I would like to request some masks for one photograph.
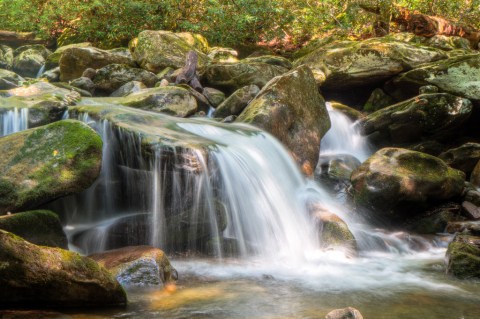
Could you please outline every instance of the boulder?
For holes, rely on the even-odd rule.
[[[470,177],[470,181],[474,186],[479,187],[480,187],[480,159],[476,164],[472,172]]]
[[[447,266],[446,273],[461,279],[480,279],[480,237],[465,235],[457,235],[449,245],[446,255],[446,260]]]
[[[134,81],[142,82],[147,87],[154,87],[155,83],[160,79],[153,73],[142,69],[131,67],[127,65],[117,64],[110,64],[98,70],[97,71],[93,79],[96,89],[109,93],[109,94],[120,88],[123,85],[129,82]]]
[[[13,66],[13,57],[14,57],[12,48],[6,45],[1,44],[0,47],[0,68],[3,69],[11,69]]]
[[[363,118],[364,117],[363,113],[349,106],[335,101],[328,102],[332,108],[332,109],[336,110],[340,112],[347,117],[353,122],[355,122]]]
[[[410,231],[415,233],[424,235],[426,234],[430,234],[434,235],[439,233],[443,233],[449,224],[454,222],[466,220],[462,213],[462,208],[460,204],[452,202],[448,202],[450,203],[442,204],[426,211],[416,218],[410,221],[406,224],[406,228]]]
[[[231,92],[239,89],[245,86],[251,85],[255,85],[261,88],[274,77],[281,75],[287,72],[289,70],[282,66],[274,65],[261,62],[248,62],[243,60],[236,63],[219,63],[211,64],[206,67],[202,77],[202,83],[214,87],[227,90]]]
[[[91,94],[92,96],[95,91],[96,86],[95,84],[90,78],[86,77],[81,77],[76,79],[69,82],[69,86],[70,84],[71,86],[87,92]]]
[[[207,54],[210,50],[209,46],[208,41],[205,37],[200,34],[198,34],[187,32],[177,32],[179,33],[175,33],[175,35],[182,39],[188,44],[192,47],[201,52]]]
[[[333,310],[326,315],[325,319],[363,319],[363,317],[360,312],[356,309],[351,307],[347,307],[349,308],[339,309]]]
[[[203,67],[209,60],[207,56],[202,52],[194,47],[195,43],[191,44],[184,39],[187,37],[168,31],[152,31],[148,30],[140,33],[136,39],[132,40],[129,46],[134,59],[140,67],[150,72],[157,73],[168,67],[176,69],[183,67],[185,63],[185,59],[189,51],[194,50],[198,56],[198,66]]]
[[[446,232],[451,233],[460,233],[468,235],[479,236],[480,236],[480,221],[459,221],[455,222],[449,222],[446,228]]]
[[[51,84],[59,88],[68,90],[74,92],[80,96],[83,97],[92,97],[92,93],[81,88],[73,86],[68,83],[64,82],[56,82]],[[89,79],[85,77],[81,77],[72,81],[73,83],[82,87],[92,88],[91,87],[92,82],[91,84],[87,79]]]
[[[130,57],[126,56],[120,52],[103,50],[92,47],[73,47],[65,50],[62,54],[59,63],[61,76],[60,77],[61,81],[69,81],[81,77],[84,71],[89,68],[98,69],[111,64],[124,64],[134,66],[134,63]]]
[[[37,246],[26,241],[10,233],[0,230],[0,307],[15,307],[28,305],[30,307],[76,307],[97,306],[114,306],[125,305],[127,301],[125,292],[120,285],[107,270],[91,259],[72,252],[56,248]]]
[[[57,48],[54,52],[49,55],[48,56],[46,60],[45,69],[48,70],[55,68],[59,66],[59,62],[62,55],[67,49],[74,48],[79,48],[92,47],[92,43],[88,42],[81,42],[83,43],[78,43],[61,46]]]
[[[319,181],[323,185],[336,192],[344,191],[350,183],[350,177],[352,172],[360,166],[360,161],[352,155],[346,154],[340,154],[336,155],[320,155],[319,160],[314,175],[315,180]]]
[[[56,68],[53,68],[44,72],[41,76],[41,77],[46,79],[50,82],[56,82],[60,81],[60,68],[58,67],[54,67]]]
[[[52,53],[42,45],[28,45],[17,48],[14,52],[13,67],[14,71],[23,76],[35,78],[38,74],[40,70],[45,64],[46,58]]]
[[[259,87],[255,85],[250,85],[244,87],[237,90],[218,106],[213,114],[214,117],[223,118],[227,117],[231,115],[239,115],[255,97],[260,91]]]
[[[16,88],[23,82],[26,80],[19,75],[14,72],[8,70],[2,69],[0,69],[0,90],[7,90],[11,89]]]
[[[452,167],[462,171],[469,177],[476,165],[480,159],[480,144],[476,143],[466,143],[456,148],[450,149],[440,154],[439,157],[449,165]]]
[[[408,100],[398,103],[377,111],[365,117],[362,121],[364,134],[368,135],[374,133],[378,135],[384,143],[397,145],[403,143],[414,143],[426,139],[440,140],[458,136],[460,130],[472,113],[473,107],[471,102],[467,99],[456,96],[446,93],[438,93],[436,94],[424,94]]]
[[[171,265],[164,252],[160,249],[148,246],[130,246],[91,255],[89,257],[96,261],[103,266],[124,286],[156,286],[177,280],[178,275],[176,271]]]
[[[356,245],[356,241],[347,224],[339,217],[335,214],[328,211],[318,206],[314,208],[310,208],[310,211],[313,215],[318,229],[320,244],[323,248],[342,247],[355,251],[357,247]]]
[[[147,88],[144,83],[137,81],[132,81],[126,83],[113,92],[110,96],[113,97],[123,97],[129,95],[133,93],[139,92]]]
[[[217,89],[207,87],[203,89],[203,94],[214,108],[217,108],[225,99],[225,94]]]
[[[404,220],[421,210],[428,203],[450,199],[461,194],[464,188],[465,173],[451,168],[439,158],[426,154],[399,148],[384,148],[375,153],[356,170],[352,173],[351,178],[355,202],[361,206],[369,208],[379,217]]]
[[[241,61],[251,63],[265,63],[267,64],[280,66],[284,68],[289,70],[293,68],[293,64],[289,60],[285,58],[280,56],[268,55],[260,55],[262,56],[250,57],[247,58]]]
[[[323,98],[318,92],[313,75],[309,68],[305,66],[301,66],[268,82],[255,98],[239,116],[235,121],[256,125],[277,137],[291,152],[294,158],[307,175],[312,175],[317,164],[320,148],[320,141],[330,127],[330,119]]]
[[[416,67],[422,64],[448,58],[444,52],[430,47],[402,42],[386,38],[374,38],[362,41],[336,41],[320,47],[296,60],[294,66],[304,64],[311,68],[320,87],[327,89],[337,89],[378,84],[396,75]]]
[[[211,47],[208,53],[208,57],[212,62],[213,63],[233,63],[238,62],[238,52],[235,50],[230,48],[216,47]]]
[[[470,42],[465,38],[455,36],[435,35],[431,37],[420,36],[413,33],[404,32],[402,33],[391,33],[385,37],[394,41],[400,41],[414,44],[415,43],[421,44],[426,46],[435,48],[440,49],[444,51],[449,51],[461,49],[462,50],[470,50]]]
[[[57,198],[82,191],[90,186],[97,177],[100,170],[102,154],[102,142],[100,138],[92,129],[82,122],[70,120],[64,120],[45,126],[9,135],[0,139],[0,174],[0,214],[19,211],[35,207]]]
[[[369,112],[374,112],[384,108],[390,105],[394,104],[394,99],[390,96],[385,93],[382,89],[378,88],[377,88],[372,91],[372,92],[369,98],[365,104],[363,108],[364,111]]]

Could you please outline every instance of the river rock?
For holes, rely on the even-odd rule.
[[[470,42],[465,38],[455,36],[435,35],[431,37],[420,36],[409,32],[395,32],[388,35],[384,38],[390,39],[394,41],[400,41],[414,44],[416,43],[443,50],[444,51],[449,51],[461,49],[462,50],[470,50]]]
[[[130,57],[126,56],[121,52],[103,50],[93,47],[73,47],[65,50],[62,54],[59,63],[61,75],[60,77],[61,81],[69,81],[81,77],[84,71],[88,68],[98,69],[111,64],[124,64],[134,66],[134,63]]]
[[[390,96],[385,93],[382,89],[378,88],[377,88],[372,91],[372,92],[369,98],[365,104],[363,108],[364,111],[369,112],[374,112],[384,108],[390,105],[394,104],[394,99]]]
[[[217,107],[213,115],[214,117],[223,118],[227,117],[231,115],[239,115],[255,97],[260,91],[259,87],[255,85],[250,85],[244,87],[237,90],[232,94],[224,101]]]
[[[0,230],[0,290],[0,307],[12,307],[28,305],[30,307],[77,307],[125,305],[127,301],[125,293],[121,286],[106,270],[91,259],[78,254],[57,248],[51,248],[34,245],[10,233]]]
[[[364,117],[363,113],[347,105],[334,101],[330,101],[329,103],[332,108],[340,112],[350,119],[353,123],[359,120]]]
[[[462,208],[460,204],[453,202],[449,202],[435,207],[428,210],[424,213],[410,221],[406,225],[406,229],[417,234],[430,234],[434,235],[439,233],[443,233],[450,223],[465,220],[465,218],[462,214]]]
[[[294,65],[304,64],[311,68],[319,85],[326,89],[336,89],[378,84],[396,75],[416,67],[422,64],[447,58],[446,54],[439,50],[425,46],[396,41],[386,38],[374,38],[362,41],[336,41],[320,47],[295,61]]]
[[[326,315],[325,319],[363,319],[363,317],[360,312],[356,309],[351,307],[347,307],[349,308],[339,309],[333,310]]]
[[[209,49],[208,55],[209,59],[214,63],[233,63],[238,62],[238,53],[236,50],[229,48],[217,47],[213,47]]]
[[[56,214],[47,210],[37,210],[35,211],[31,211],[1,216],[0,217],[0,229],[10,232],[34,244],[43,246],[56,247],[68,249],[68,242],[60,221]]]
[[[451,233],[460,233],[468,235],[479,236],[480,236],[480,220],[478,221],[460,221],[452,222],[448,223],[447,227],[446,228],[446,232]]]
[[[472,172],[470,177],[470,181],[474,186],[479,187],[480,187],[480,159],[476,164]]]
[[[439,158],[426,154],[399,148],[385,148],[376,152],[355,171],[351,175],[355,203],[371,209],[380,217],[399,219],[404,219],[418,212],[421,207],[428,202],[447,200],[461,194],[464,188],[465,173],[451,168]]]
[[[35,78],[39,72],[39,71],[45,64],[46,58],[52,53],[42,45],[28,45],[17,48],[14,52],[13,67],[14,71],[23,76]]]
[[[176,280],[178,276],[177,272],[171,265],[165,253],[160,249],[148,246],[131,246],[90,255],[89,257],[96,261],[102,266],[108,269],[111,274],[124,286],[154,286],[171,282]]]
[[[355,251],[356,249],[356,241],[347,224],[338,216],[319,206],[315,206],[308,209],[313,216],[317,225],[320,243],[323,248],[336,247],[343,247]]]
[[[97,89],[110,93],[111,93],[118,89],[123,85],[129,82],[134,81],[142,82],[147,87],[154,87],[155,83],[160,79],[153,73],[139,68],[134,68],[127,65],[117,64],[110,64],[98,70],[93,80]]]
[[[476,279],[480,278],[480,237],[465,235],[457,235],[449,245],[446,255],[447,273],[461,279]]]
[[[381,143],[385,143],[388,145],[395,144],[420,142],[423,139],[446,139],[457,136],[462,126],[469,118],[472,113],[473,107],[471,102],[467,99],[445,93],[440,93],[436,94],[424,94],[408,100],[398,103],[375,112],[369,115],[362,120],[363,130],[366,135],[375,133],[381,137]]]
[[[25,79],[23,78],[19,75],[14,72],[8,70],[2,69],[0,69],[0,90],[6,90],[14,88],[17,88]]]
[[[255,125],[271,133],[290,149],[293,156],[304,172],[308,175],[312,175],[318,161],[320,146],[320,141],[331,125],[327,110],[322,96],[318,92],[313,75],[309,68],[305,66],[301,66],[268,82],[255,98],[239,116],[236,121]]]
[[[48,56],[46,60],[45,69],[48,70],[58,67],[59,67],[59,62],[62,55],[65,50],[72,48],[81,48],[92,47],[92,43],[88,42],[81,42],[83,43],[78,43],[66,45],[58,47],[55,51]]]
[[[360,166],[361,162],[353,156],[348,154],[340,154],[336,155],[320,155],[314,176],[315,179],[335,192],[340,192],[345,189],[350,183],[350,177],[352,172]]]
[[[253,57],[249,57],[243,60],[243,62],[252,63],[265,63],[267,64],[280,66],[284,68],[289,70],[293,68],[293,64],[287,59],[283,57],[279,56],[269,55],[260,55],[262,56]]]
[[[0,68],[3,69],[11,69],[13,66],[13,49],[10,47],[6,45],[0,44]]]
[[[147,30],[140,33],[136,39],[132,40],[129,46],[134,59],[141,68],[154,73],[158,73],[167,67],[171,67],[175,69],[182,68],[185,64],[185,60],[188,52],[192,50],[196,52],[198,56],[198,66],[203,67],[209,60],[205,54],[186,41],[185,37],[169,31],[153,31]]]
[[[217,89],[207,87],[203,89],[203,94],[214,108],[217,108],[225,99],[225,94]]]
[[[144,83],[137,81],[132,81],[126,83],[113,92],[110,96],[113,97],[123,97],[129,95],[133,93],[139,92],[147,88]]]
[[[53,68],[44,72],[41,77],[46,79],[50,82],[56,82],[60,81],[60,68],[58,67],[54,67],[56,68]]]
[[[90,95],[93,95],[94,91],[95,93],[96,85],[95,84],[90,78],[86,77],[80,77],[69,82],[70,85],[79,89],[90,93]]]
[[[175,35],[182,39],[188,44],[192,47],[201,52],[207,54],[210,50],[208,41],[205,37],[200,34],[193,33],[189,32],[177,32],[179,33],[175,33]]]
[[[82,191],[90,186],[97,177],[100,170],[102,154],[102,140],[90,127],[78,121],[64,120],[45,126],[6,136],[0,139],[0,177],[0,214],[33,208],[57,198]]]
[[[439,157],[452,167],[458,169],[462,171],[469,176],[472,172],[480,159],[480,144],[471,142],[462,145],[456,148],[450,149],[440,154]]]
[[[251,85],[255,85],[261,88],[274,77],[287,73],[288,69],[281,66],[269,64],[262,62],[250,62],[242,60],[237,63],[217,63],[208,65],[205,69],[202,78],[206,85],[227,90],[231,92],[239,89],[245,86]]]

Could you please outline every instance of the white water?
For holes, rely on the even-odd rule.
[[[40,78],[43,74],[45,71],[45,64],[43,64],[38,71],[36,75],[36,78]]]
[[[0,114],[0,123],[1,125],[0,130],[1,136],[3,136],[22,131],[28,129],[28,116],[29,112],[28,108],[15,108]]]

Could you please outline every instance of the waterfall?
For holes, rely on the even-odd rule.
[[[40,78],[43,74],[45,72],[45,68],[46,64],[43,64],[39,69],[36,75],[36,78]]]
[[[28,108],[14,108],[12,109],[0,114],[0,130],[1,136],[3,136],[22,131],[28,129],[28,118],[29,112]]]

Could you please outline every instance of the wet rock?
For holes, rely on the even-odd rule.
[[[208,57],[202,52],[186,41],[184,36],[168,31],[152,31],[148,30],[140,33],[136,39],[132,40],[129,46],[133,57],[140,67],[150,72],[157,73],[167,67],[171,67],[177,69],[184,66],[186,56],[189,51],[194,50],[198,56],[198,66],[202,67],[208,62]]]
[[[58,67],[54,67],[56,68],[53,68],[44,72],[41,77],[46,79],[50,82],[56,82],[60,81],[60,68]]]
[[[458,278],[463,279],[480,278],[480,237],[465,235],[456,235],[453,241],[449,244],[446,256],[447,269],[446,272]]]
[[[117,281],[106,270],[91,259],[72,252],[56,248],[51,248],[34,245],[10,233],[0,230],[0,290],[0,307],[12,307],[28,305],[30,307],[79,307],[125,305],[127,301],[125,292]]]
[[[160,249],[148,246],[131,246],[90,255],[89,257],[96,261],[103,266],[124,286],[155,286],[174,281],[179,277],[176,271],[171,265],[170,262],[164,252]]]
[[[147,87],[154,87],[155,83],[160,79],[153,73],[142,69],[131,67],[127,65],[115,64],[110,64],[98,70],[97,71],[93,79],[96,88],[106,92],[111,93],[118,89],[123,85],[129,82],[134,81],[142,82]]]
[[[456,222],[451,222],[447,224],[446,231],[449,233],[461,233],[469,235],[480,236],[480,221],[458,221]]]
[[[409,231],[419,234],[435,234],[444,232],[448,225],[453,222],[466,220],[462,215],[462,209],[460,204],[451,202],[433,208],[428,210],[424,213],[420,214],[420,216],[414,219],[407,224],[406,227]]]
[[[49,54],[46,60],[45,68],[46,70],[50,70],[54,68],[59,67],[59,62],[62,55],[67,49],[74,48],[81,48],[92,47],[92,43],[88,42],[83,42],[81,43],[76,43],[58,47],[53,53]]]
[[[90,93],[92,96],[95,91],[95,89],[96,87],[94,83],[90,78],[86,77],[80,77],[80,78],[70,81],[70,85]]]
[[[357,250],[356,241],[347,224],[339,217],[335,214],[328,211],[319,206],[313,206],[308,209],[314,218],[317,225],[320,243],[323,248],[342,247],[355,251]]]
[[[237,90],[245,86],[255,85],[261,88],[274,77],[281,75],[289,70],[281,66],[268,64],[261,62],[250,62],[242,60],[237,63],[221,63],[211,64],[206,67],[202,77],[205,84],[210,86],[231,91]]]
[[[469,176],[474,169],[476,164],[480,161],[480,144],[476,143],[467,143],[456,148],[450,149],[440,154],[439,157],[452,167],[458,169],[462,171]]]
[[[43,246],[56,247],[68,249],[68,242],[59,219],[55,213],[45,210],[37,210],[35,211],[31,211],[1,216],[0,217],[0,229],[10,232],[34,244]]]
[[[351,178],[355,202],[361,206],[372,209],[378,217],[392,219],[404,219],[411,216],[421,210],[422,206],[430,202],[446,200],[460,195],[464,188],[465,173],[451,168],[440,159],[430,155],[422,153],[399,148],[385,148],[378,151],[352,173]]]
[[[0,177],[0,214],[33,208],[57,198],[82,191],[90,186],[99,174],[102,154],[102,142],[100,138],[90,127],[78,121],[65,120],[37,128],[9,135],[0,139]]]
[[[203,89],[203,94],[214,108],[217,108],[225,99],[225,94],[217,89],[207,87]]]
[[[415,144],[414,144],[408,147],[411,150],[429,154],[430,155],[437,156],[445,150],[446,146],[443,144],[437,141],[433,140],[428,140]]]
[[[0,69],[11,69],[13,65],[13,49],[10,47],[6,45],[0,44]]]
[[[330,312],[326,315],[325,319],[363,319],[363,317],[360,312],[357,309],[350,307],[342,309],[337,309]]]
[[[125,56],[117,52],[113,52],[92,47],[73,47],[65,50],[62,54],[59,63],[61,75],[60,77],[61,81],[69,81],[81,77],[84,71],[89,68],[98,69],[111,64],[124,64],[134,66],[134,63],[131,58]]]
[[[329,102],[331,107],[336,110],[340,112],[350,119],[353,123],[359,120],[364,117],[363,113],[353,108],[341,103],[333,101]]]
[[[14,72],[2,69],[0,69],[0,90],[6,90],[14,88],[17,88],[25,79],[23,78],[19,75]]]
[[[133,93],[139,92],[147,88],[142,82],[136,81],[132,81],[123,85],[115,91],[109,96],[114,97],[123,97],[129,95]]]
[[[385,93],[382,89],[378,88],[376,88],[371,94],[369,98],[365,104],[363,108],[364,111],[369,112],[374,112],[384,108],[390,105],[394,104],[394,99],[390,96]]]
[[[330,121],[323,97],[318,92],[313,75],[308,67],[301,66],[283,75],[276,77],[269,82],[248,105],[246,109],[240,114],[236,121],[256,125],[277,137],[291,152],[294,158],[307,175],[312,175],[318,161],[320,141],[330,127]]]
[[[14,71],[23,76],[35,78],[40,70],[45,64],[46,58],[52,53],[42,45],[27,45],[18,48],[14,51],[13,68]]]
[[[231,115],[239,115],[255,97],[260,91],[259,87],[255,85],[250,85],[244,87],[237,90],[232,94],[224,101],[217,107],[213,115],[214,117],[223,118],[227,117]]]
[[[344,154],[340,154],[336,155],[320,155],[320,157],[314,175],[315,179],[336,193],[345,190],[350,183],[350,177],[352,172],[360,166],[360,161],[352,155]]]

